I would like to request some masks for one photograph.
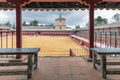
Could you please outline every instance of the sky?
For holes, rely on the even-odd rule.
[[[60,11],[33,11],[35,10],[31,11],[25,10],[27,11],[22,11],[22,22],[25,21],[29,23],[29,22],[33,20],[37,20],[40,22],[38,23],[42,25],[47,24],[51,24],[51,23],[55,24],[55,19],[59,17],[60,13]],[[76,10],[78,11],[73,10],[71,11],[61,11],[61,14],[63,18],[66,18],[66,24],[68,27],[75,28],[76,25],[80,25],[80,27],[84,27],[87,22],[88,24],[89,18],[89,11],[87,10],[81,11],[83,10]],[[0,12],[0,23],[7,23],[5,22],[10,21],[11,24],[14,24],[16,19],[16,15],[14,10],[12,11],[8,11],[10,10],[6,11],[2,10]],[[103,18],[107,18],[109,22],[112,22],[113,21],[112,16],[116,14],[117,13],[119,13],[120,15],[120,11],[118,10],[104,10],[106,9],[101,10],[97,9],[99,10],[95,10],[95,15],[94,13],[95,18],[99,16],[101,16]]]

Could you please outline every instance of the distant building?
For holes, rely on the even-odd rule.
[[[61,17],[61,13],[59,17],[60,18],[55,19],[55,26],[46,25],[38,26],[23,26],[22,29],[25,30],[31,30],[29,29],[36,30],[68,30],[69,29],[70,31],[71,28],[66,26],[66,22],[65,24],[66,19]]]
[[[1,27],[0,25],[0,30],[5,31],[11,30],[12,29],[8,26],[6,26],[2,25]]]
[[[66,19],[61,17],[61,13],[59,17],[60,18],[55,19],[55,29],[60,30],[66,30],[66,22],[65,24]]]
[[[115,22],[113,23],[107,24],[96,26],[94,27],[97,28],[109,28],[114,27],[115,28],[120,27],[120,22]]]
[[[46,26],[23,26],[22,29],[25,30],[32,30],[30,29],[35,30],[45,30],[43,29],[48,30],[53,30],[54,28],[54,26],[50,26],[44,25]]]
[[[22,29],[25,30],[32,30],[30,29],[35,30],[72,30],[72,28],[66,26],[66,19],[61,16],[61,13],[58,18],[55,19],[55,25],[47,25],[33,26],[22,26]]]

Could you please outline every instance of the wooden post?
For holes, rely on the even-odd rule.
[[[22,46],[22,33],[21,20],[21,6],[20,5],[16,5],[16,46],[17,48],[21,48]],[[21,58],[21,55],[17,55],[16,59],[17,57],[17,59]]]
[[[90,0],[89,11],[89,20],[90,24],[89,29],[89,44],[90,42],[89,46],[89,58],[92,58],[92,51],[90,49],[91,48],[95,47],[94,46],[94,1],[92,0]]]
[[[10,3],[11,3],[11,4],[16,6],[16,48],[22,48],[22,29],[21,22],[22,22],[21,19],[22,21],[21,16],[21,6],[26,4],[26,3],[30,1],[28,0],[18,0],[20,1],[12,0],[5,0]],[[17,59],[21,58],[21,55],[17,55],[16,59],[17,57]]]

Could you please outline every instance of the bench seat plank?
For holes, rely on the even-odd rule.
[[[27,75],[28,72],[27,69],[13,69],[9,70],[0,70],[0,75]]]
[[[108,68],[107,70],[107,74],[120,74],[120,68]]]
[[[0,63],[0,66],[24,66],[29,64],[25,62],[15,62],[13,63]]]
[[[106,62],[107,65],[120,65],[120,62]],[[97,64],[100,65],[101,65],[100,61],[96,61]]]

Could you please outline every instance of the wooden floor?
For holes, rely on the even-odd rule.
[[[33,70],[33,75],[31,79],[29,80],[104,80],[101,76],[100,72],[96,71],[98,70],[93,69],[92,62],[88,62],[84,59],[82,58],[84,57],[39,57],[38,67],[34,72]],[[0,80],[27,80],[27,76],[25,75],[18,75],[14,76],[0,76]],[[117,76],[111,75],[113,76],[108,75],[106,80],[120,80],[120,76],[119,75]]]

